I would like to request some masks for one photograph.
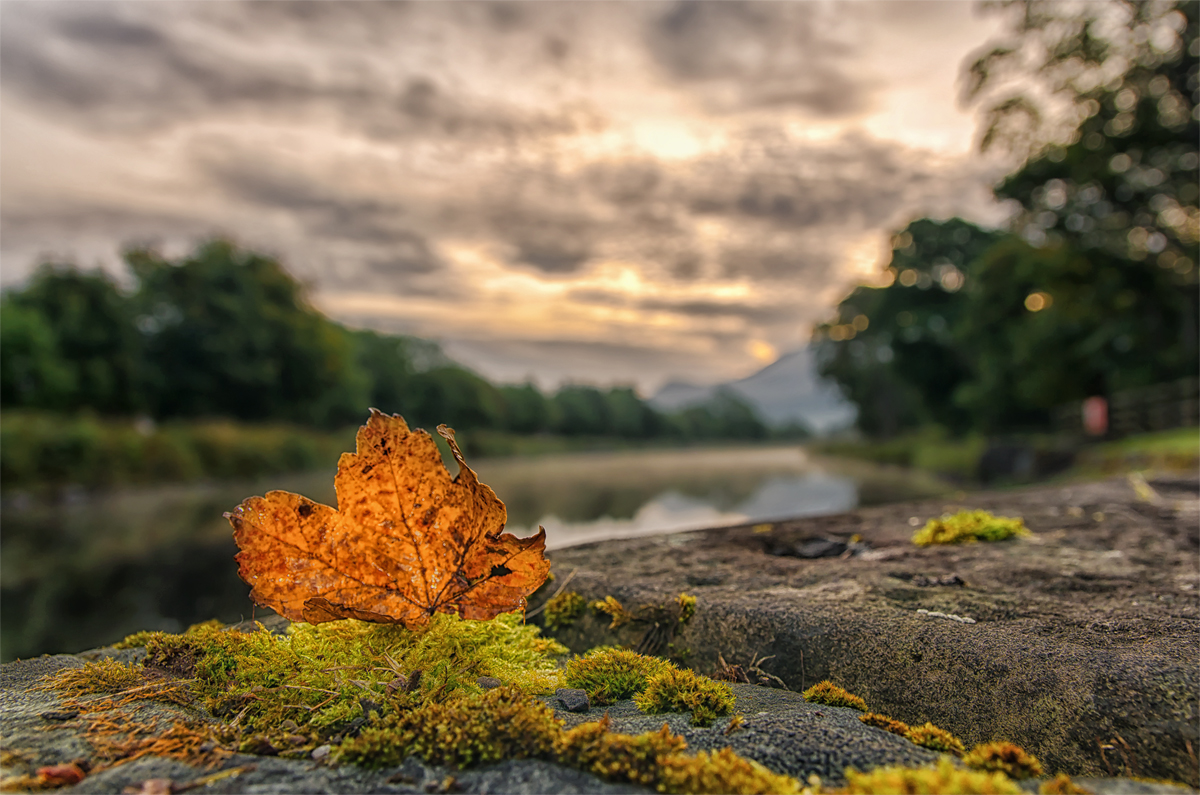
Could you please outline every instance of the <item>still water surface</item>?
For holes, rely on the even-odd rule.
[[[230,528],[222,515],[248,496],[274,489],[294,491],[330,505],[336,504],[330,471],[276,477],[255,483],[172,486],[79,497],[50,506],[8,497],[0,510],[3,528],[0,562],[0,660],[43,653],[76,651],[109,643],[140,629],[176,630],[213,617],[232,622],[255,614],[246,585],[237,577]],[[508,531],[524,536],[544,525],[550,548],[607,539],[848,510],[855,506],[930,495],[947,490],[944,484],[918,474],[837,461],[813,462],[799,447],[760,447],[574,454],[474,461],[481,480],[493,487],[509,509]]]

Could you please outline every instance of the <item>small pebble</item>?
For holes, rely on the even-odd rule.
[[[587,693],[583,689],[569,688],[560,688],[556,690],[555,697],[567,711],[575,713],[583,713],[589,711],[590,705]]]
[[[40,713],[40,717],[45,720],[54,721],[63,721],[72,719],[76,717],[80,714],[78,710],[52,710]]]
[[[476,681],[479,686],[486,690],[493,689],[501,686],[502,682],[498,678],[487,676],[479,676]]]
[[[319,761],[325,759],[332,751],[332,745],[326,744],[314,749],[311,754],[311,757],[315,760]]]

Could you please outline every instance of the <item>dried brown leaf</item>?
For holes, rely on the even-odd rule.
[[[525,598],[546,580],[550,564],[544,557],[545,531],[524,540],[502,532],[508,515],[505,506],[466,464],[450,429],[438,426],[461,469],[452,480],[429,433],[410,430],[402,417],[372,410],[370,419],[357,433],[357,452],[342,454],[335,479],[337,510],[284,490],[248,499],[226,517],[234,528],[240,577],[252,586],[251,599],[293,620],[317,623],[347,618],[417,627],[425,624],[435,612],[455,613],[468,619],[487,619],[525,606]]]

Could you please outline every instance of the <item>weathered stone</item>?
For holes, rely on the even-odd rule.
[[[558,567],[578,568],[572,587],[590,599],[612,594],[636,612],[639,606],[672,604],[681,589],[698,596],[697,613],[671,637],[669,650],[702,671],[715,669],[718,654],[754,675],[775,674],[796,691],[826,677],[866,699],[872,709],[915,724],[929,720],[973,743],[996,738],[1013,740],[1099,795],[1179,792],[1168,785],[1103,776],[1118,772],[1194,782],[1195,717],[1200,576],[1194,564],[1200,541],[1195,480],[1174,487],[1152,480],[1171,505],[1146,511],[1117,482],[972,496],[965,503],[1023,517],[1039,536],[997,544],[918,549],[909,544],[910,518],[924,519],[953,507],[931,502],[864,510],[836,517],[776,523],[768,533],[736,528],[607,543],[552,553]],[[166,758],[145,757],[113,767],[96,766],[71,792],[117,792],[167,778],[179,789],[202,785],[210,793],[389,792],[635,793],[646,788],[611,783],[544,760],[512,760],[467,771],[434,766],[413,758],[381,771],[328,765],[330,746],[320,747],[312,760],[236,754],[211,771]],[[667,725],[695,751],[729,747],[777,772],[804,778],[814,773],[836,787],[847,767],[927,763],[937,754],[858,720],[855,710],[806,703],[797,693],[733,683],[740,728],[724,718],[705,728],[693,727],[687,714],[645,715],[629,699],[606,707],[614,732],[639,733]],[[88,717],[50,722],[42,715],[74,709],[38,685],[40,677],[84,664],[80,655],[58,655],[0,665],[0,726],[9,774],[30,774],[39,766],[90,759],[94,751],[82,735]],[[589,613],[558,635],[577,650],[602,642],[636,642],[649,626],[627,625],[611,633],[608,618]],[[801,545],[806,538],[847,537],[860,533],[866,543],[844,559],[810,560],[767,555],[767,544]],[[200,710],[142,700],[109,717],[172,722],[216,720]],[[597,717],[571,712],[558,694],[542,698],[568,727]],[[89,658],[134,659],[138,650],[87,652]],[[977,620],[967,625],[936,614]],[[939,585],[914,583],[918,575]],[[231,775],[209,782],[215,771]],[[946,581],[960,572],[962,584]]]
[[[1125,479],[976,494],[957,500],[881,506],[838,515],[774,523],[768,532],[760,525],[610,541],[550,552],[556,572],[576,571],[571,586],[590,602],[612,594],[629,610],[671,603],[682,590],[698,597],[696,615],[671,638],[671,649],[702,673],[716,671],[718,658],[748,668],[754,660],[797,692],[825,678],[864,698],[872,710],[911,723],[932,722],[972,744],[999,739],[1015,742],[1040,758],[1050,771],[1087,776],[1134,775],[1197,783],[1200,623],[1200,503],[1196,478],[1153,480],[1159,504],[1142,503]],[[966,508],[1025,518],[1035,537],[948,546],[916,547],[910,537],[927,519]],[[600,644],[636,645],[649,627],[636,621],[610,631],[610,619],[588,612],[571,626],[551,633],[578,653]],[[845,559],[778,557],[768,551],[859,534],[871,550]]]
[[[585,690],[573,688],[557,688],[555,695],[557,700],[566,711],[574,713],[586,713],[590,707],[589,699]]]

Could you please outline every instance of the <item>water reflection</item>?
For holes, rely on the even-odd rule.
[[[332,472],[318,472],[247,484],[223,484],[134,490],[44,505],[7,497],[2,507],[3,531],[0,564],[0,660],[48,652],[75,651],[108,643],[140,629],[176,630],[212,617],[234,622],[255,613],[232,559],[236,551],[222,515],[248,496],[279,487],[333,505]],[[541,524],[547,528],[549,547],[559,547],[595,540],[847,510],[857,505],[918,496],[944,490],[941,484],[906,473],[826,462],[815,466],[798,447],[563,455],[477,462],[480,475],[509,505],[509,529],[523,536]]]

